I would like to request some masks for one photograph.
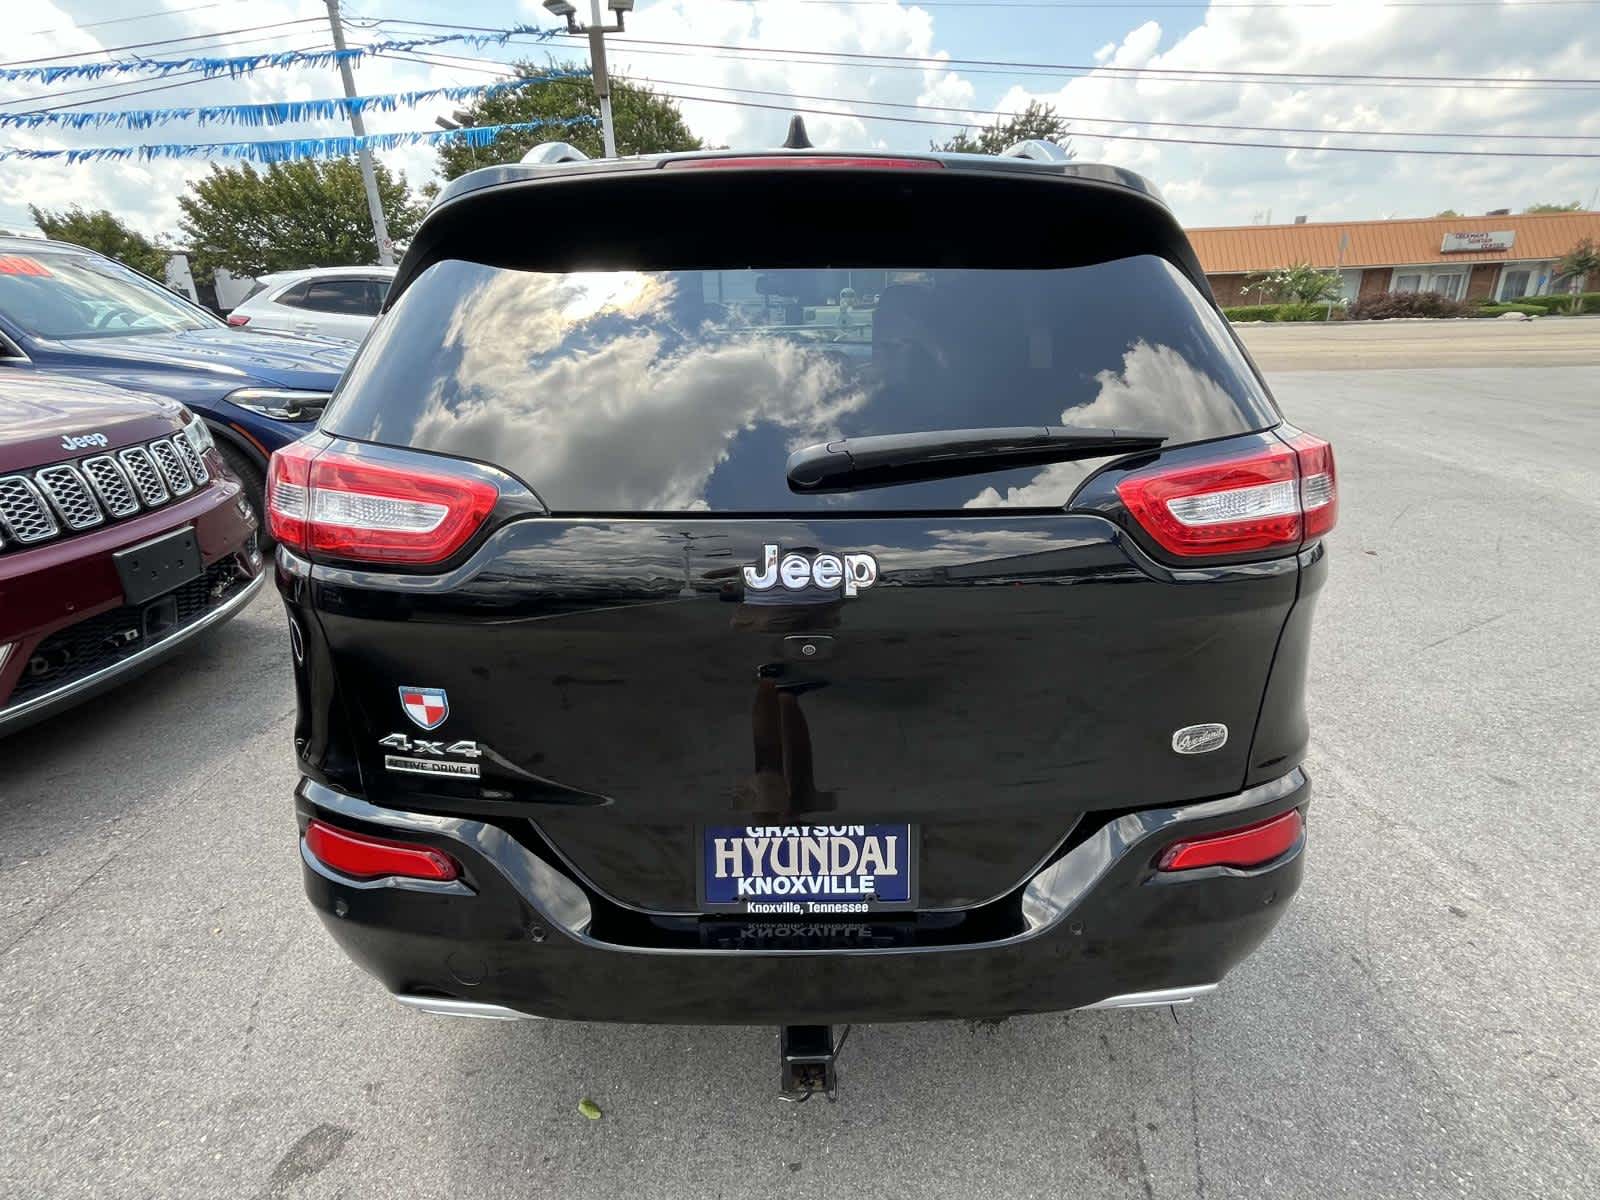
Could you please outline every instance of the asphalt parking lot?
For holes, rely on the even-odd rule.
[[[1273,382],[1289,417],[1336,443],[1344,488],[1311,678],[1316,796],[1306,885],[1274,937],[1207,1002],[1186,1010],[1040,1016],[987,1026],[958,1023],[857,1028],[842,1061],[840,1103],[779,1104],[773,1030],[450,1022],[404,1011],[338,953],[302,899],[291,814],[291,701],[282,613],[269,593],[231,626],[137,683],[0,746],[0,1195],[21,1197],[738,1196],[805,1192],[819,1196],[1202,1197],[1593,1196],[1600,1173],[1600,799],[1600,608],[1594,563],[1600,554],[1600,371],[1593,365],[1541,367],[1533,353],[1514,366],[1275,373]],[[575,1111],[584,1096],[605,1111],[594,1123]]]

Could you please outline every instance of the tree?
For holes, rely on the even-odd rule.
[[[1459,218],[1462,214],[1453,209],[1448,208],[1435,214],[1436,218]]]
[[[1295,302],[1311,304],[1339,299],[1342,293],[1342,280],[1338,271],[1317,269],[1306,263],[1302,263],[1249,277],[1244,286],[1244,291],[1256,293],[1264,302]]]
[[[199,277],[208,278],[218,265],[236,274],[250,275],[316,266],[367,265],[379,260],[359,164],[352,158],[323,161],[305,160],[272,164],[260,171],[248,164],[229,168],[213,166],[209,175],[189,184],[189,193],[178,200],[184,214],[179,225],[191,251],[191,263]],[[375,162],[377,186],[391,240],[405,243],[414,233],[425,210],[412,198],[404,177]]]
[[[30,204],[29,210],[37,227],[46,237],[79,245],[118,260],[159,280],[172,251],[158,239],[153,240],[132,229],[109,211],[103,209],[90,212],[76,205],[57,211],[45,210]]]
[[[1523,211],[1528,214],[1558,213],[1582,211],[1581,201],[1576,200],[1568,203],[1538,203],[1529,206]]]
[[[1557,279],[1567,280],[1570,290],[1577,292],[1579,285],[1577,281],[1581,276],[1586,280],[1584,285],[1592,289],[1600,275],[1600,250],[1592,238],[1583,238],[1568,251],[1556,265]],[[1571,303],[1572,311],[1578,311],[1579,302],[1575,296]]]
[[[544,141],[566,141],[592,158],[604,155],[599,105],[588,73],[577,76],[552,78],[540,84],[488,94],[452,115],[458,124],[467,127],[587,118],[587,124],[500,133],[489,145],[475,148],[462,142],[440,144],[438,153],[440,174],[448,180],[476,167],[517,161],[532,147]],[[689,131],[675,103],[644,86],[611,76],[611,98],[618,155],[635,155],[701,149],[703,143]],[[581,69],[568,64],[540,64],[524,61],[513,64],[518,77],[535,78],[550,72]]]
[[[1016,142],[1035,139],[1061,143],[1070,158],[1075,156],[1067,136],[1070,131],[1070,123],[1058,114],[1052,105],[1031,100],[1023,111],[1013,116],[1000,118],[974,135],[965,128],[943,143],[931,142],[931,149],[941,152],[997,155]]]

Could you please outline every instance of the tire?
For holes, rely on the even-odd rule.
[[[245,497],[254,509],[258,522],[258,544],[264,556],[270,557],[276,543],[269,533],[265,518],[264,495],[264,474],[251,458],[231,443],[216,437],[217,449],[229,469],[242,485]]]

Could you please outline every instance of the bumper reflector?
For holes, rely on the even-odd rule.
[[[306,847],[317,860],[333,870],[358,879],[397,877],[446,882],[454,880],[460,875],[457,865],[448,855],[428,847],[361,835],[338,829],[313,819],[307,827],[305,837]]]
[[[1299,843],[1305,825],[1299,809],[1293,809],[1278,816],[1250,826],[1177,842],[1165,850],[1158,863],[1158,870],[1169,872],[1216,866],[1251,868],[1266,864],[1286,853]]]

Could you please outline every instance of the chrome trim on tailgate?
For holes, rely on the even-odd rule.
[[[120,679],[146,669],[200,633],[229,619],[254,598],[264,584],[267,574],[263,571],[245,585],[238,593],[184,627],[158,641],[103,669],[0,711],[0,735],[41,718],[57,708],[88,697],[108,688]]]

